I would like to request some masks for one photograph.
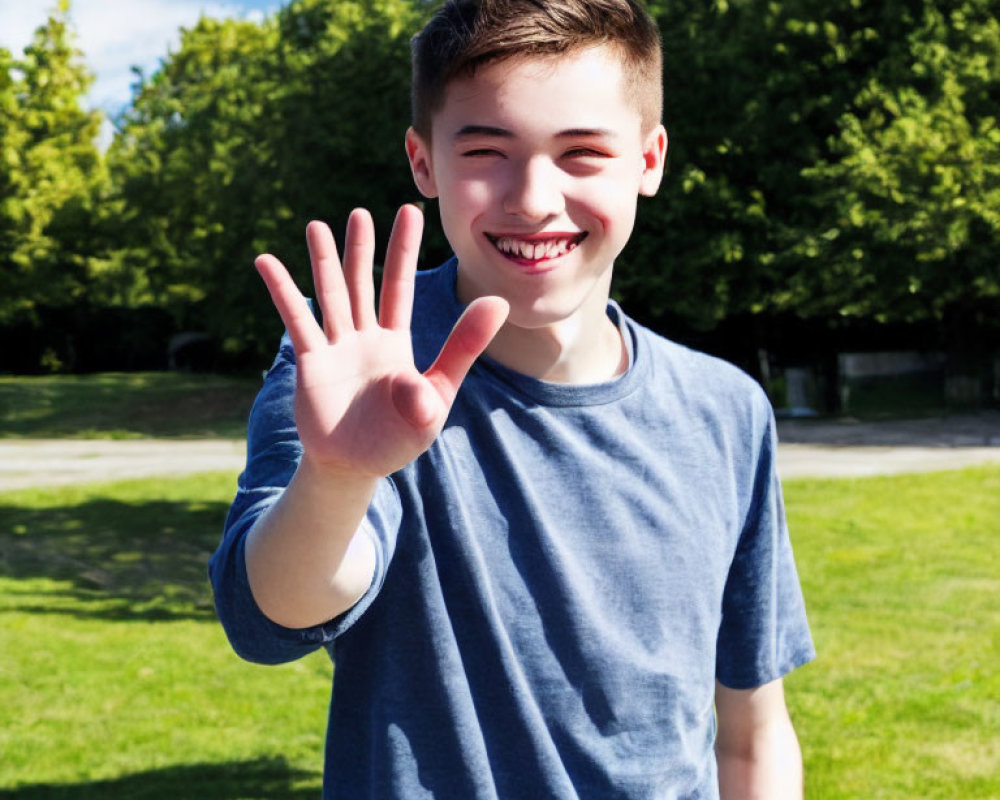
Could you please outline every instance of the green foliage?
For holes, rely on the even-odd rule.
[[[926,7],[914,18],[906,35],[893,42],[886,59],[866,76],[850,107],[840,116],[830,158],[806,171],[818,184],[817,196],[829,206],[831,225],[819,248],[828,270],[850,276],[854,262],[866,263],[878,291],[858,292],[854,286],[838,292],[842,305],[853,314],[880,317],[919,318],[1000,298],[1000,131],[996,126],[1000,100],[1000,25],[995,4],[980,1]]]
[[[659,196],[643,203],[633,240],[617,264],[616,292],[630,310],[651,321],[670,318],[708,330],[732,315],[790,314],[809,318],[914,322],[944,319],[987,323],[1000,317],[1000,27],[995,0],[888,0],[882,2],[799,0],[648,0],[665,41],[666,121],[671,138],[668,172]],[[203,19],[182,34],[180,45],[150,76],[138,74],[134,97],[106,160],[94,148],[98,116],[78,106],[90,79],[67,26],[68,0],[61,1],[21,58],[0,49],[0,325],[35,317],[40,304],[169,308],[178,328],[209,331],[233,354],[270,354],[281,325],[250,263],[263,250],[280,255],[307,291],[310,284],[302,233],[308,219],[327,219],[339,237],[348,211],[360,204],[372,209],[383,244],[398,205],[417,199],[401,147],[408,120],[409,38],[429,9],[423,0],[294,0],[262,22]],[[448,249],[431,210],[426,260],[438,261]],[[52,352],[50,368],[72,368],[72,357]]]
[[[122,122],[122,129],[107,156],[117,192],[110,204],[120,222],[120,249],[116,265],[121,299],[126,302],[152,302],[173,309],[183,324],[185,315],[215,289],[211,282],[218,269],[235,270],[233,239],[246,248],[247,226],[263,214],[269,197],[263,188],[274,171],[275,160],[263,140],[262,99],[267,97],[278,79],[262,70],[261,56],[274,48],[274,28],[246,22],[203,19],[193,28],[182,32],[180,49],[148,80],[144,80]]]
[[[67,305],[79,301],[88,287],[88,258],[94,246],[94,199],[105,175],[95,142],[100,122],[98,113],[84,111],[79,103],[91,80],[68,25],[69,0],[61,0],[46,22],[35,33],[22,58],[15,61],[6,51],[0,51],[0,243],[0,322],[9,322],[31,312],[38,304]]]
[[[706,4],[681,0],[655,0],[649,5],[660,21],[665,43],[666,122],[672,137],[670,167],[661,195],[642,211],[635,244],[620,263],[620,293],[657,313],[668,312],[706,328],[733,313],[790,312],[803,316],[846,316],[909,321],[941,317],[951,309],[996,309],[1000,291],[1000,219],[998,215],[1000,152],[995,118],[1000,96],[1000,43],[995,3],[989,0],[940,3],[791,0],[761,4],[743,0]]]
[[[215,332],[234,350],[273,351],[277,331],[276,316],[250,263],[258,252],[274,251],[288,261],[308,288],[302,232],[309,219],[326,218],[338,227],[356,204],[370,207],[384,227],[400,199],[413,195],[400,143],[407,117],[408,67],[406,42],[414,11],[405,0],[366,2],[298,0],[261,24],[204,19],[183,33],[180,48],[139,88],[108,158],[119,193],[114,201],[128,239],[116,262],[130,299],[152,300],[173,309],[181,323]]]

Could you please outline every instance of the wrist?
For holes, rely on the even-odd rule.
[[[304,453],[297,468],[292,480],[297,484],[303,487],[315,487],[324,489],[328,491],[331,486],[336,486],[339,490],[364,493],[367,488],[373,490],[381,476],[366,474],[340,464],[315,459]]]

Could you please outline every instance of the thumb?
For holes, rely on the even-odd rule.
[[[437,391],[446,407],[450,407],[461,384],[475,360],[480,356],[502,327],[509,313],[509,304],[504,299],[490,296],[477,299],[471,303],[456,323],[437,358],[425,375]]]
[[[443,408],[441,399],[420,374],[413,373],[412,375],[399,375],[394,377],[391,386],[391,397],[395,409],[406,422],[418,431],[430,430],[437,426],[438,419],[447,408]]]

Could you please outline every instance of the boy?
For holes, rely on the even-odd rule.
[[[736,369],[663,340],[630,320],[608,299],[613,262],[631,234],[638,196],[654,194],[662,177],[667,141],[661,122],[660,45],[655,24],[633,0],[451,0],[414,40],[414,125],[405,138],[415,184],[436,199],[455,257],[438,269],[415,274],[422,217],[412,205],[400,210],[388,246],[379,312],[373,311],[371,219],[361,210],[349,218],[342,270],[329,228],[312,222],[306,231],[322,325],[276,259],[262,255],[256,262],[288,331],[250,419],[247,466],[210,571],[220,617],[237,652],[259,662],[284,662],[326,645],[336,660],[326,755],[325,798],[698,798],[801,797],[801,758],[783,700],[781,677],[813,656],[775,475],[773,420],[760,388]]]

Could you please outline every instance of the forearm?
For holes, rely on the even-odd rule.
[[[259,519],[247,534],[246,549],[247,577],[255,600],[265,615],[278,624],[293,628],[302,628],[326,622],[349,609],[369,587],[375,568],[375,552],[370,538],[358,532],[378,483],[375,478],[329,474],[304,458],[280,499]]]
[[[803,800],[803,773],[800,747],[790,720],[786,719],[775,722],[756,732],[751,742],[736,746],[721,738],[716,746],[721,800]]]

